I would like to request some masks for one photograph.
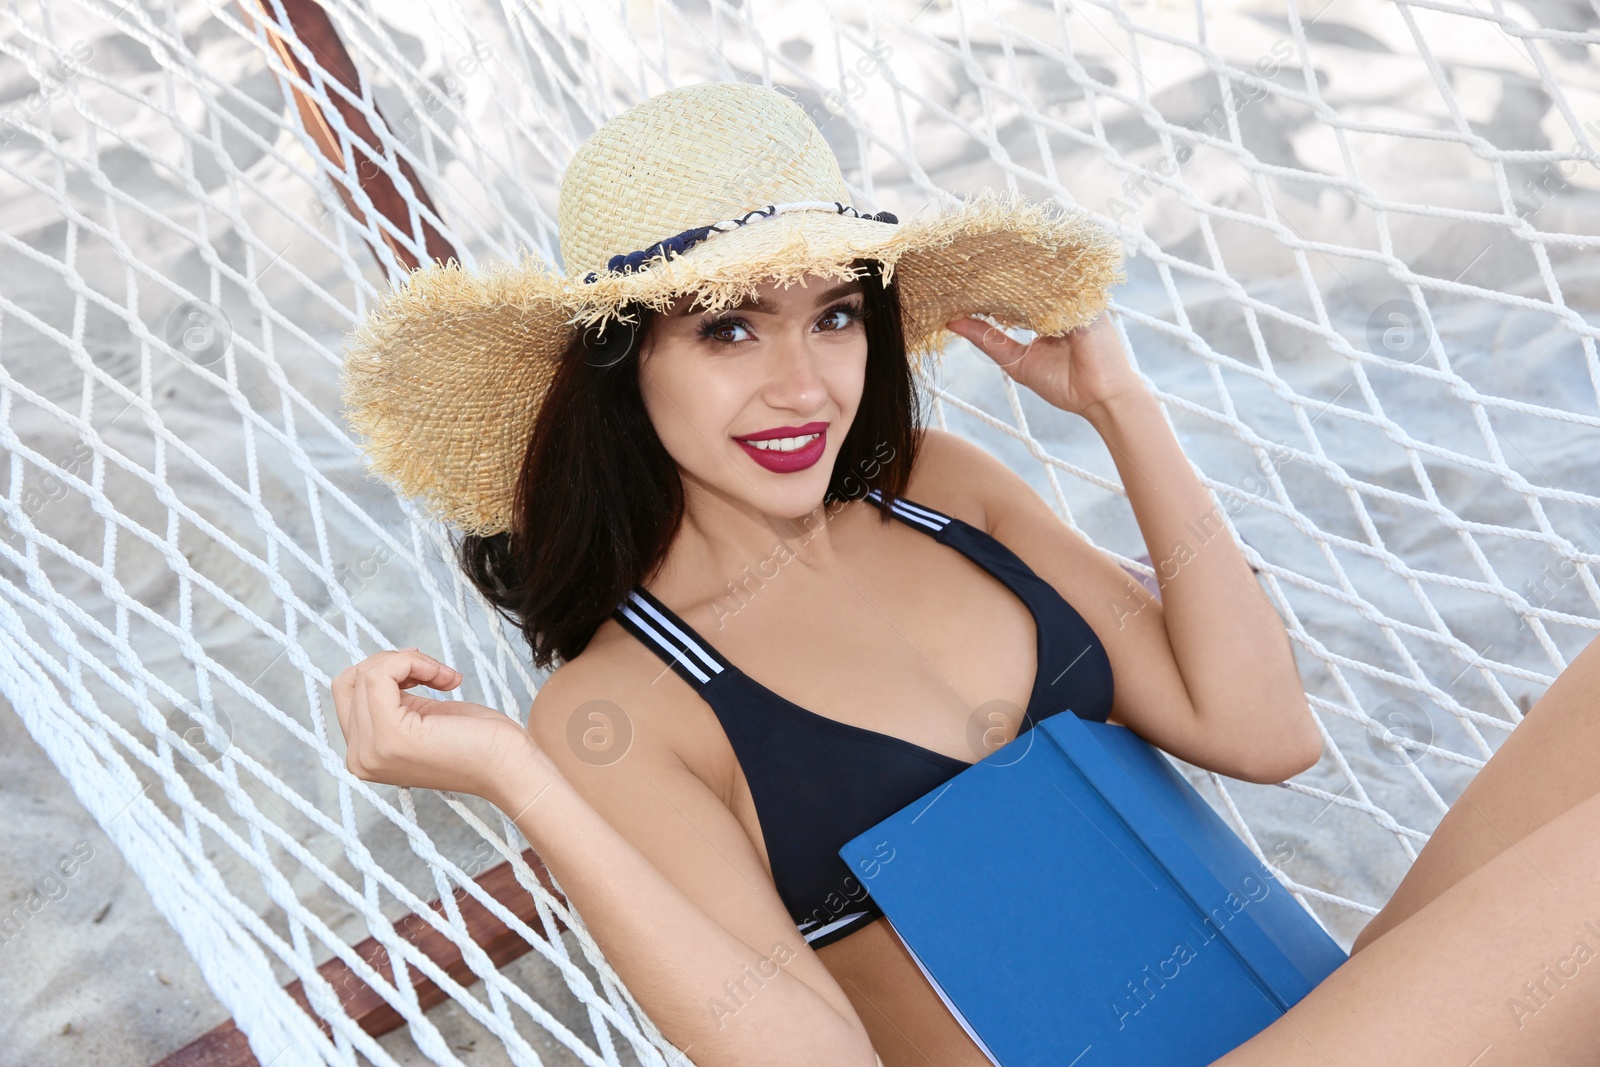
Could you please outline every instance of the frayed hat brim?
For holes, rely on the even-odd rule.
[[[754,294],[761,284],[793,285],[807,275],[852,278],[851,260],[872,259],[882,263],[885,282],[898,278],[907,354],[918,369],[948,341],[947,321],[974,313],[1045,335],[1063,333],[1092,321],[1106,305],[1109,288],[1123,280],[1121,247],[1083,211],[1062,211],[989,189],[953,208],[895,224],[818,212],[781,215],[715,236],[670,259],[657,260],[636,273],[604,275],[588,284],[566,278],[535,258],[470,272],[453,263],[423,267],[383,299],[350,339],[341,379],[347,420],[370,458],[370,471],[466,534],[488,535],[510,529],[514,493],[529,439],[558,360],[581,328],[604,329],[631,303],[664,310],[685,293],[695,292],[697,305],[716,312]]]

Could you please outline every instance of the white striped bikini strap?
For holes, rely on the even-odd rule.
[[[614,613],[622,625],[653,649],[684,679],[697,687],[704,684],[731,667],[727,661],[674,613],[641,586],[636,586],[617,607]]]
[[[952,521],[951,517],[923,505],[916,504],[903,498],[897,498],[889,504],[892,513],[910,523],[936,534]],[[866,496],[882,503],[881,490],[873,489]]]

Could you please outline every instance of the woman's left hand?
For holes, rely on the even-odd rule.
[[[1055,407],[1090,417],[1114,399],[1143,393],[1146,389],[1129,362],[1107,315],[1103,312],[1090,323],[1061,335],[1041,335],[1026,343],[1014,340],[1001,329],[978,318],[966,317],[949,321],[948,328],[966,338],[995,361],[1008,376],[1029,388]]]

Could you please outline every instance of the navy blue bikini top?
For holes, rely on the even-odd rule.
[[[836,852],[849,840],[948,781],[971,764],[896,737],[818,715],[779,696],[748,677],[642,586],[637,586],[613,613],[618,622],[666,661],[715,710],[751,790],[777,891],[806,941],[817,949],[860,929],[884,914]],[[1011,589],[1032,612],[1037,632],[1037,668],[1032,691],[1018,734],[1058,711],[1071,710],[1083,718],[1104,722],[1112,711],[1113,681],[1109,658],[1093,629],[1056,590],[990,534],[958,519],[902,498],[890,503],[893,515],[970,558]]]

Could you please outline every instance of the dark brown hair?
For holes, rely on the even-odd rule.
[[[512,529],[489,537],[465,535],[454,548],[466,576],[500,614],[514,623],[528,641],[536,670],[575,658],[634,585],[648,579],[663,561],[682,520],[684,503],[680,471],[657,435],[643,404],[639,381],[639,347],[657,313],[640,305],[627,305],[621,321],[579,332],[565,349],[529,440],[514,499]],[[878,261],[853,261],[863,283],[863,325],[869,349],[860,406],[840,451],[823,502],[829,510],[878,488],[886,501],[902,495],[914,464],[921,420],[920,398],[906,355],[897,284],[883,285]],[[889,522],[889,510],[880,504],[880,521]]]

